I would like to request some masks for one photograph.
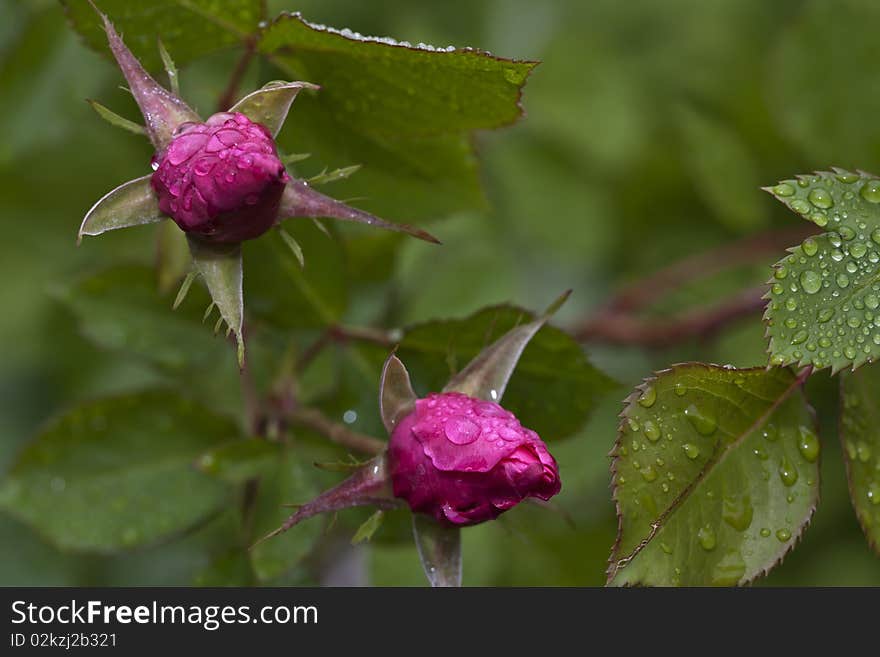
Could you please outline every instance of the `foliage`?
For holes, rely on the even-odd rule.
[[[136,54],[162,84],[177,85],[203,116],[276,78],[304,80],[322,88],[302,91],[278,140],[293,173],[383,217],[427,227],[443,241],[442,247],[351,226],[295,221],[242,246],[247,354],[244,376],[223,326],[211,337],[218,310],[201,282],[172,310],[185,270],[186,242],[157,223],[73,247],[80,218],[109,187],[146,174],[151,153],[142,137],[108,126],[96,113],[129,130],[141,119],[113,66],[95,13],[84,0],[15,2],[0,8],[0,115],[6,135],[0,147],[0,207],[6,238],[0,249],[0,338],[6,346],[0,379],[0,584],[312,584],[339,580],[338,554],[365,554],[356,583],[423,584],[418,549],[442,567],[461,558],[466,585],[564,585],[605,583],[616,585],[879,584],[880,440],[877,435],[880,221],[880,180],[856,168],[877,169],[880,152],[870,118],[880,102],[873,80],[876,7],[866,0],[829,4],[820,0],[618,3],[598,2],[386,3],[236,0],[138,3],[98,0]],[[377,402],[383,361],[395,346],[419,395],[438,389],[483,349],[568,287],[573,298],[526,346],[503,401],[547,441],[560,466],[563,491],[550,509],[524,504],[492,522],[463,531],[460,547],[423,528],[417,549],[406,511],[363,509],[315,519],[248,550],[300,505],[362,463],[359,448],[387,438]],[[321,23],[445,45],[435,50],[325,27]],[[846,168],[786,179],[786,175],[833,165]],[[757,185],[785,178],[767,189],[783,206],[760,194]],[[608,494],[608,449],[612,450],[613,501]],[[476,43],[515,60],[460,45]]]

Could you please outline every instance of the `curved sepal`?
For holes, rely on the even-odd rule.
[[[400,501],[393,497],[388,472],[387,458],[384,453],[375,457],[358,469],[340,484],[324,492],[314,499],[300,506],[282,525],[259,540],[255,545],[283,533],[300,522],[319,514],[360,506],[375,506],[381,509],[390,509],[401,505]]]
[[[526,324],[515,327],[494,343],[480,352],[467,366],[452,378],[443,390],[445,392],[459,392],[473,397],[500,402],[510,378],[527,344],[556,311],[567,300],[570,290],[559,297],[542,316]]]
[[[125,45],[108,18],[96,9],[103,23],[111,50],[145,119],[148,136],[157,150],[163,149],[171,140],[176,127],[185,122],[200,121],[200,117],[181,99],[163,87],[151,77]]]
[[[380,382],[380,412],[385,427],[390,435],[398,422],[414,410],[417,397],[413,390],[408,372],[402,362],[392,353],[385,361]]]
[[[416,512],[413,516],[413,527],[414,537],[424,571],[432,587],[460,587],[462,580],[462,568],[460,528],[443,526],[430,517]]]
[[[326,217],[365,224],[392,231],[405,233],[422,240],[439,244],[439,240],[427,232],[409,225],[392,223],[338,201],[316,191],[300,180],[294,179],[288,182],[281,200],[278,215],[279,221],[289,218],[303,217],[314,218]]]
[[[211,296],[213,302],[230,331],[234,332],[238,345],[238,362],[241,367],[244,361],[243,320],[242,257],[240,244],[221,244],[209,243],[190,237],[188,241],[195,271],[203,278]]]
[[[159,222],[167,217],[159,210],[158,200],[150,183],[151,176],[147,175],[124,183],[104,196],[86,213],[78,233],[77,242],[81,241],[84,235],[95,236],[111,230]]]
[[[275,138],[283,126],[291,105],[300,90],[305,88],[317,90],[319,86],[306,82],[270,82],[259,89],[245,96],[229,109],[230,112],[240,112],[246,116],[252,121],[264,125]]]

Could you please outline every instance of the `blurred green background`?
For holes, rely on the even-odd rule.
[[[309,20],[414,42],[478,46],[501,56],[541,60],[526,86],[523,102],[528,115],[514,127],[477,135],[486,208],[430,217],[430,229],[445,241],[442,249],[406,240],[371,282],[376,263],[354,263],[360,273],[346,317],[356,324],[374,320],[381,304],[387,326],[465,314],[505,300],[539,309],[566,287],[575,291],[557,323],[572,326],[622,286],[688,255],[800,220],[757,188],[786,177],[832,166],[877,171],[880,154],[879,4],[870,0],[608,0],[362,1],[354,0],[269,1],[270,17],[282,9],[300,10]],[[96,97],[120,112],[120,75],[109,60],[86,48],[66,23],[59,4],[45,0],[4,0],[0,5],[0,176],[0,345],[0,472],[9,467],[21,445],[52,415],[76,402],[120,390],[135,390],[162,380],[145,362],[92,346],[58,291],[84,273],[118,262],[151,263],[155,246],[147,228],[75,246],[76,227],[90,205],[113,186],[142,174],[151,154],[146,141],[107,126],[83,100]],[[554,446],[565,486],[558,502],[573,519],[528,506],[465,533],[465,583],[475,585],[600,585],[616,528],[606,455],[615,437],[616,416],[627,389],[654,370],[688,359],[747,366],[766,364],[763,328],[756,314],[709,339],[658,350],[586,344],[592,361],[624,385],[604,400],[583,432]],[[223,531],[221,517],[169,544],[112,556],[65,554],[12,518],[0,516],[0,585],[190,584],[213,560],[214,535]],[[801,544],[763,584],[790,585],[880,585],[880,563],[867,546],[850,508],[836,434],[836,382],[821,372],[808,385],[823,428],[822,503]],[[318,566],[302,581],[422,584],[423,578],[412,545],[379,539],[370,546],[342,552],[334,567]],[[716,301],[737,288],[763,283],[770,258],[683,290],[657,308],[665,314]],[[239,53],[224,51],[182,69],[182,91],[197,107],[212,108]],[[242,89],[267,80],[270,72],[253,65]],[[125,116],[138,116],[131,102]]]

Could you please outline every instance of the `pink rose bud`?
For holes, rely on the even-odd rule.
[[[416,401],[415,410],[401,421],[393,430],[388,449],[389,466],[394,495],[407,501],[413,511],[429,514],[445,525],[471,525],[495,518],[527,497],[536,497],[547,500],[561,490],[557,464],[537,434],[521,425],[514,415],[496,403],[473,398],[460,393],[435,394]]]
[[[158,197],[160,210],[171,217],[183,231],[216,242],[239,242],[257,237],[267,231],[276,221],[280,200],[289,177],[277,154],[275,143],[268,129],[237,112],[213,114],[205,123],[186,123],[181,125],[169,145],[153,157],[152,185]]]

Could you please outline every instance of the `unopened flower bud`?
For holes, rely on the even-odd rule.
[[[204,123],[185,123],[180,126],[168,146],[153,158],[154,171],[151,181],[159,200],[159,209],[173,219],[183,231],[213,242],[237,242],[255,238],[267,231],[275,223],[282,194],[290,178],[278,156],[273,138],[267,129],[238,112],[225,112],[213,115]]]
[[[407,501],[413,511],[429,514],[443,524],[460,526],[476,524],[496,517],[529,496],[548,500],[561,490],[557,464],[537,434],[521,425],[514,415],[496,403],[477,399],[458,393],[442,393],[417,400],[413,411],[394,428],[388,448],[388,460],[394,495]]]

